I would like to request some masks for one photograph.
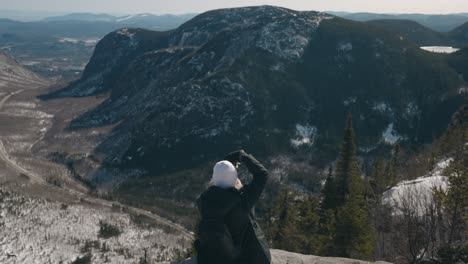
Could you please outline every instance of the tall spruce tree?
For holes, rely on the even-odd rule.
[[[385,170],[385,176],[386,180],[385,182],[387,186],[395,186],[398,182],[399,178],[400,158],[400,147],[397,143],[393,148],[392,153],[392,157]]]
[[[385,161],[381,158],[377,158],[374,162],[373,164],[371,176],[371,183],[376,200],[385,190],[387,186],[387,182],[385,178]]]
[[[324,212],[325,212],[330,209],[336,209],[337,205],[337,200],[336,185],[335,180],[332,173],[332,169],[330,166],[329,170],[325,183],[321,191],[321,194],[322,200],[320,205],[322,214]]]
[[[449,230],[448,243],[449,245],[456,241],[463,241],[465,244],[466,234],[468,231],[468,182],[468,126],[456,131],[458,133],[459,143],[455,152],[452,163],[448,172],[448,187],[444,203],[449,222]]]
[[[321,198],[319,216],[320,214],[318,233],[317,231],[318,241],[317,250],[320,255],[333,255],[334,252],[333,247],[333,243],[335,232],[335,223],[336,218],[337,202],[336,183],[333,174],[332,168],[330,167],[325,183],[321,191]]]
[[[339,157],[337,162],[335,178],[336,184],[336,201],[337,207],[344,205],[346,196],[348,194],[350,181],[353,175],[360,175],[360,167],[359,162],[356,156],[356,151],[355,136],[354,131],[352,125],[352,118],[351,114],[348,114],[346,127],[345,127],[343,140],[340,146]]]
[[[365,186],[361,175],[359,159],[357,159],[356,152],[355,136],[352,125],[352,118],[349,113],[343,139],[340,149],[339,158],[337,164],[336,178],[337,188],[337,206],[338,206],[334,239],[334,254],[340,256],[364,259],[368,259],[372,257],[375,243],[374,238],[374,232],[370,222],[369,211],[365,197]]]
[[[301,243],[301,239],[297,239],[298,229],[297,220],[297,209],[292,199],[294,198],[289,194],[289,190],[285,187],[283,191],[280,193],[279,202],[276,209],[278,217],[276,222],[275,229],[272,240],[274,247],[290,251],[300,251],[302,247]]]

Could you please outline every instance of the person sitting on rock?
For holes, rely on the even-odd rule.
[[[198,198],[197,203],[201,218],[197,230],[197,239],[195,243],[198,264],[271,264],[270,252],[264,234],[255,219],[254,207],[263,192],[269,173],[264,166],[251,155],[239,150],[229,154],[221,161],[217,162],[213,169],[213,173],[210,183],[210,187]],[[238,176],[236,167],[241,163],[245,165],[253,177],[251,183],[243,186]]]

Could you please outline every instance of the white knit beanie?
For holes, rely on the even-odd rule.
[[[223,188],[228,188],[235,187],[238,180],[238,177],[237,170],[231,162],[224,160],[216,163],[213,169],[213,173],[211,181],[211,184],[218,187]]]

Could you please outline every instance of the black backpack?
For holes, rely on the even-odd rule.
[[[202,219],[198,226],[198,238],[195,245],[198,255],[198,264],[221,263],[225,264],[235,263],[240,255],[240,249],[234,243],[230,232],[222,219]]]

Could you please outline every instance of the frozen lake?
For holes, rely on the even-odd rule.
[[[453,53],[459,50],[458,48],[454,48],[449,46],[424,46],[419,48],[430,52],[441,53]]]

